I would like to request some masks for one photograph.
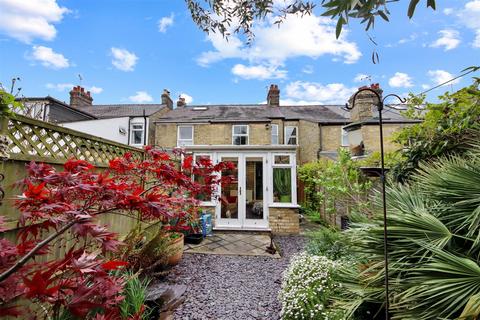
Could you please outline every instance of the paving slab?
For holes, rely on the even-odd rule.
[[[230,255],[249,256],[266,256],[276,258],[280,258],[278,251],[273,255],[267,252],[266,249],[271,244],[271,239],[269,234],[234,233],[228,233],[216,232],[211,236],[209,236],[204,239],[201,244],[195,245],[186,245],[184,252],[187,253]]]

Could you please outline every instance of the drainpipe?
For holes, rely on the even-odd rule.
[[[131,117],[129,117],[128,127],[127,138],[127,145],[131,145],[131,135],[130,137],[131,131]]]
[[[144,145],[146,145],[147,139],[147,119],[145,113],[145,109],[143,109],[144,126]]]
[[[317,152],[317,160],[321,159],[320,158],[320,152],[321,152],[323,148],[322,143],[322,126],[323,125],[319,124],[319,148]]]

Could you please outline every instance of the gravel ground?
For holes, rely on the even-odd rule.
[[[277,298],[281,285],[282,273],[288,265],[290,257],[303,249],[305,242],[304,238],[300,236],[284,236],[275,238],[276,245],[280,247],[282,258],[278,259],[256,256],[235,256],[219,255],[185,254],[180,264],[173,269],[169,276],[169,282],[187,285],[186,301],[175,310],[174,319],[182,320],[207,319],[223,320],[278,319],[281,306]]]

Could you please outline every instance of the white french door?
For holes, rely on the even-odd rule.
[[[267,185],[266,154],[260,153],[246,153],[242,154],[234,153],[218,153],[218,161],[226,161],[234,163],[236,167],[235,170],[225,171],[221,174],[224,176],[231,176],[232,180],[229,184],[220,186],[219,191],[219,200],[216,209],[216,227],[240,229],[260,229],[268,227],[267,196]]]

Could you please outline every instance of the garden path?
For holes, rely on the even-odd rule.
[[[280,289],[283,272],[288,265],[291,256],[303,249],[306,240],[301,236],[278,236],[274,240],[281,253],[281,258],[275,258],[264,256],[243,256],[204,254],[185,254],[181,262],[173,269],[168,278],[171,283],[187,285],[186,297],[185,302],[175,310],[174,319],[189,320],[204,320],[208,319],[223,320],[278,319],[281,306],[277,298]]]

